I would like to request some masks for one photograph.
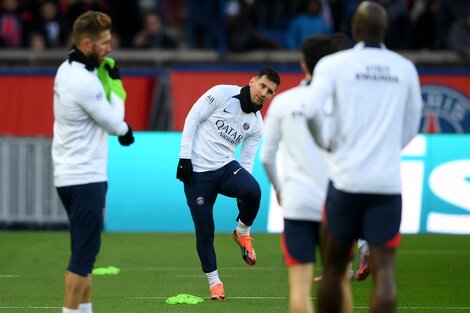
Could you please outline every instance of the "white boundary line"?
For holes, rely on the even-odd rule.
[[[396,309],[411,310],[466,310],[470,310],[470,307],[439,307],[417,306],[400,306]],[[273,296],[269,297],[269,296],[264,297],[260,296],[255,297],[245,296],[228,296],[227,298],[228,300],[233,299],[261,300],[286,300],[289,298],[285,296]],[[149,300],[153,299],[158,300],[162,300],[170,297],[156,296],[135,296],[133,297],[128,297],[129,299],[140,300]],[[362,309],[367,310],[371,308],[367,306],[358,307],[360,306],[356,306],[352,309]],[[210,299],[210,297],[201,297],[204,299]],[[315,297],[311,297],[311,299],[316,299]]]
[[[187,270],[194,270],[201,271],[201,267],[122,267],[119,269],[123,270],[134,271],[138,270],[139,271],[145,270],[154,271],[167,271],[180,270],[178,271]],[[241,269],[246,269],[249,271],[272,271],[287,270],[287,268],[285,267],[253,267],[241,266],[239,267],[224,267],[223,266],[222,271],[238,271]]]
[[[417,255],[470,255],[470,251],[449,250],[408,250],[400,249],[400,247],[398,247],[397,252],[398,254]]]
[[[444,307],[412,306],[399,306],[398,309],[407,310],[437,310],[442,311],[451,310],[466,311],[470,310],[470,307]],[[25,309],[29,309],[33,310],[38,309],[59,309],[62,307],[46,306],[41,307],[39,306],[26,307],[16,306],[0,306],[0,310],[8,310]],[[289,297],[228,297],[228,299],[238,299],[259,300],[287,300]],[[135,300],[144,299],[154,299],[158,300],[162,299],[166,299],[169,297],[159,297],[127,297],[130,299],[137,299]],[[370,309],[370,307],[363,306],[365,307],[353,307],[353,309],[366,310]],[[205,299],[209,299],[209,297],[202,297]]]
[[[470,310],[470,307],[421,307],[417,306],[415,307],[411,307],[399,306],[398,309],[419,310],[425,309],[430,310]],[[0,309],[59,309],[63,307],[43,306],[45,307],[27,307],[11,306],[13,307],[2,306]],[[227,299],[256,299],[254,300],[263,299],[287,299],[287,297],[230,297]],[[166,299],[166,297],[128,297],[134,299]],[[368,309],[371,307],[352,307],[355,309]],[[205,297],[205,299],[209,299],[209,297]]]
[[[263,299],[269,300],[273,300],[277,299],[282,300],[288,299],[288,297],[284,296],[279,296],[263,297],[259,297],[239,296],[240,297],[232,296],[234,297],[229,296],[228,299],[246,299],[265,300]],[[158,296],[143,296],[141,297],[137,296],[135,297],[127,297],[130,299],[140,300],[157,299],[155,300],[166,299],[170,297],[171,296],[166,297]],[[200,298],[206,299],[210,299],[210,297],[202,297]]]
[[[404,306],[400,306],[396,308],[398,309],[407,310],[440,310],[438,311],[445,310],[470,310],[470,307],[431,307],[421,306],[423,307],[415,306],[406,307]],[[354,309],[370,309],[370,307],[354,307]]]
[[[0,306],[0,310],[4,309],[8,310],[9,309],[33,309],[60,309],[63,307],[54,307],[50,306],[38,307],[27,307],[11,306],[13,307],[2,306],[1,308]]]

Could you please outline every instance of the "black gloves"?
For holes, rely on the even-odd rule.
[[[109,63],[106,63],[104,66],[106,70],[107,70],[110,77],[110,78],[115,79],[121,80],[120,74],[120,72],[117,66],[111,67]]]
[[[130,125],[128,123],[128,129],[127,133],[123,135],[118,137],[118,140],[120,144],[124,146],[128,146],[135,142],[132,129]]]
[[[192,175],[193,169],[191,159],[186,159],[180,158],[179,161],[177,168],[176,178],[185,183],[189,182]]]

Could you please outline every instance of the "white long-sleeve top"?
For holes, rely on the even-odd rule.
[[[242,111],[239,100],[236,96],[240,94],[241,87],[233,85],[218,85],[211,88],[198,99],[191,109],[186,118],[181,141],[180,158],[192,159],[193,168],[194,172],[201,172],[217,170],[235,159],[236,147],[242,143],[239,159],[239,163],[248,171],[251,172],[259,143],[262,137],[263,121],[260,112],[246,114]]]
[[[322,112],[326,99],[332,98],[332,112],[327,112],[333,122],[324,130],[328,135],[332,151],[326,156],[328,174],[335,187],[343,191],[390,194],[401,193],[400,166],[400,151],[417,133],[421,116],[422,104],[418,75],[415,66],[408,60],[398,54],[386,49],[383,45],[379,48],[368,48],[361,42],[351,49],[339,52],[325,57],[319,61],[314,70],[313,81],[309,89],[308,118],[317,123],[322,123]]]
[[[103,87],[97,76],[96,70],[88,71],[82,63],[66,60],[59,68],[55,77],[53,106],[54,112],[54,126],[53,131],[52,154],[54,170],[54,182],[57,187],[107,181],[107,170],[108,146],[107,134],[123,135],[128,131],[128,127],[124,120],[124,102],[113,94],[110,103],[106,98]]]
[[[308,86],[297,86],[277,95],[271,102],[265,118],[264,139],[261,151],[261,158],[276,192],[281,192],[283,213],[284,218],[298,220],[321,221],[322,206],[326,195],[327,181],[326,167],[322,150],[316,146],[307,127],[304,114],[305,96]],[[276,155],[279,149],[282,158],[283,179],[279,178],[276,166]],[[278,149],[281,143],[282,147]]]

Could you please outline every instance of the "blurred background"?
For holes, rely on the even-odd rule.
[[[64,48],[70,45],[70,37],[72,22],[81,14],[89,10],[99,10],[107,13],[114,19],[114,47],[129,49],[166,49],[189,50],[193,49],[216,50],[223,55],[228,52],[242,52],[262,49],[279,50],[296,50],[305,36],[320,33],[342,32],[350,35],[350,24],[352,15],[360,0],[151,0],[0,0],[0,48],[28,48],[36,50],[56,48]],[[447,49],[454,50],[468,57],[468,37],[464,41],[465,27],[469,26],[470,3],[465,0],[376,0],[386,7],[389,17],[389,28],[386,40],[387,47],[394,50],[434,51]]]
[[[52,87],[56,69],[67,56],[67,50],[71,44],[71,26],[76,17],[88,10],[98,10],[108,13],[113,19],[113,57],[117,59],[128,95],[126,106],[126,118],[137,132],[137,143],[127,150],[117,145],[114,138],[110,138],[109,190],[106,227],[108,231],[192,231],[192,222],[184,200],[182,185],[175,178],[175,170],[178,159],[180,135],[187,112],[204,91],[216,84],[245,85],[261,67],[270,66],[280,72],[282,82],[279,92],[298,85],[303,76],[298,65],[300,58],[298,47],[305,37],[317,34],[346,33],[352,41],[350,30],[351,17],[360,0],[77,0],[0,0],[0,229],[49,229],[66,227],[66,218],[53,186],[50,150],[53,120],[52,107]],[[389,17],[389,27],[385,42],[386,46],[412,60],[418,68],[424,105],[420,135],[403,154],[404,206],[402,231],[407,232],[470,233],[470,100],[470,2],[466,0],[376,0],[386,7]],[[261,232],[282,231],[279,209],[270,197],[270,186],[257,158],[254,173],[263,188],[263,202],[255,230]],[[233,200],[221,198],[216,207],[217,231],[229,231],[237,214]]]

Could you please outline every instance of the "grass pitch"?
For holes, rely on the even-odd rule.
[[[218,257],[219,273],[229,300],[224,302],[208,300],[209,292],[207,281],[201,271],[195,248],[194,234],[130,234],[104,233],[101,252],[96,263],[96,267],[116,266],[122,270],[117,276],[94,276],[93,304],[95,313],[206,312],[238,313],[243,312],[287,312],[288,294],[287,273],[283,264],[278,234],[253,234],[258,260],[256,267],[249,267],[242,260],[239,249],[228,233],[216,233],[216,249]],[[396,275],[399,294],[399,312],[470,312],[470,236],[432,235],[405,235],[399,249]],[[61,312],[63,292],[63,275],[69,253],[69,236],[67,232],[0,232],[0,312],[30,313],[35,312]],[[352,282],[355,312],[368,312],[368,301],[371,283],[370,279],[364,282]],[[204,302],[196,305],[165,305],[166,298],[181,293],[186,293],[206,298]],[[316,269],[317,275],[322,272],[319,264]],[[316,284],[311,295],[315,298]]]

